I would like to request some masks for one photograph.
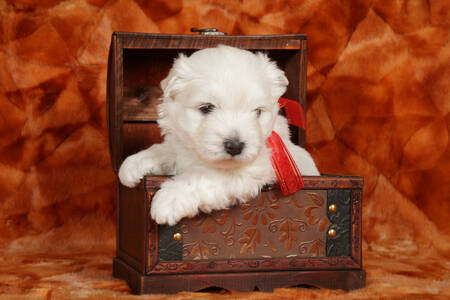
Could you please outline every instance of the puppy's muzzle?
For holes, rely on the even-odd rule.
[[[224,142],[224,147],[226,152],[232,156],[235,156],[240,154],[245,146],[245,143],[240,141],[239,139],[229,139]]]

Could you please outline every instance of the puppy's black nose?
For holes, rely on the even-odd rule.
[[[237,155],[241,153],[245,145],[245,143],[237,139],[232,139],[230,140],[226,140],[224,143],[224,147],[227,153],[233,156]]]

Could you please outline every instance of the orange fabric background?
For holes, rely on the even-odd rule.
[[[188,33],[190,27],[215,27],[230,34],[263,34],[306,33],[309,40],[308,75],[307,144],[322,173],[363,175],[365,179],[363,207],[364,261],[367,274],[367,288],[346,294],[340,291],[280,289],[273,294],[241,294],[237,296],[257,299],[277,297],[320,298],[333,295],[339,298],[371,298],[385,295],[390,298],[417,297],[437,298],[450,296],[450,152],[449,139],[450,117],[450,2],[446,0],[366,0],[242,1],[194,0],[190,1],[100,0],[0,0],[0,294],[7,298],[20,293],[33,297],[76,298],[81,295],[127,298],[128,289],[124,283],[111,277],[111,260],[114,254],[115,232],[115,177],[110,166],[105,115],[106,62],[110,38],[113,31]],[[221,296],[202,294],[205,298],[233,298],[236,294]],[[191,297],[196,294],[185,293],[177,297]]]

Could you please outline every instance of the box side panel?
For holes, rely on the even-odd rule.
[[[122,133],[121,129],[122,121],[122,109],[121,105],[122,99],[123,78],[122,73],[122,40],[117,37],[118,36],[113,35],[111,41],[108,63],[107,90],[107,103],[108,107],[107,111],[108,129],[109,133],[110,151],[113,169],[116,173],[120,165],[121,160],[120,159],[122,152]]]
[[[288,78],[289,82],[286,92],[283,96],[289,99],[295,100],[299,102],[302,106],[305,113],[306,113],[306,96],[304,88],[305,83],[306,79],[304,76],[306,72],[306,52],[302,47],[300,50],[295,52],[295,54],[289,57],[283,69],[287,78]],[[290,125],[291,139],[293,143],[305,147],[305,131],[303,128],[299,128],[293,125]],[[270,57],[270,51],[269,54]]]
[[[142,189],[134,188],[132,189],[119,185],[118,227],[117,246],[117,256],[137,270],[143,273],[145,268],[145,246],[146,236],[145,232],[146,224],[145,193]]]
[[[122,160],[128,156],[136,153],[149,147],[153,144],[162,142],[162,138],[160,134],[160,130],[158,126],[155,122],[125,122],[122,126],[123,140],[124,142]]]

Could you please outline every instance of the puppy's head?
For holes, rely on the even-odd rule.
[[[160,84],[163,91],[163,102],[158,106],[159,116],[158,122],[165,135],[169,133],[177,136],[187,150],[193,153],[203,162],[219,167],[233,167],[253,161],[265,145],[265,140],[270,136],[278,110],[278,98],[285,92],[288,81],[283,72],[264,54],[260,53],[254,54],[248,51],[222,45],[216,48],[211,48],[198,51],[188,57],[181,55],[176,59],[173,66],[168,75]]]

